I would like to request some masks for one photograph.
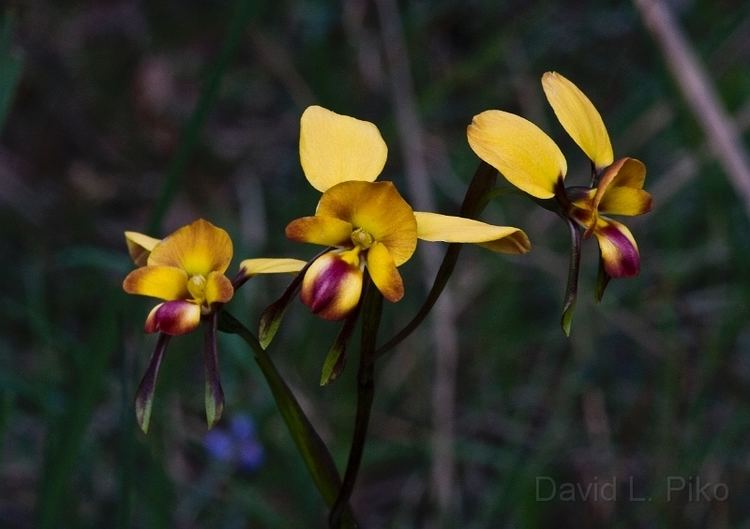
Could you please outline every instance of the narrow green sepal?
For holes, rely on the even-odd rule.
[[[144,433],[148,433],[150,422],[153,401],[158,374],[164,354],[170,338],[168,334],[160,333],[159,337],[154,351],[149,362],[147,369],[143,376],[136,392],[135,401],[135,411],[138,424],[141,429]]]
[[[606,289],[611,279],[611,278],[606,272],[604,268],[603,262],[600,257],[599,266],[596,283],[595,290],[595,299],[597,303],[601,302]]]
[[[571,239],[571,246],[568,275],[561,319],[561,326],[565,335],[569,338],[576,304],[580,267],[581,245],[581,231],[574,221],[566,217],[565,219],[568,225]]]
[[[305,274],[313,262],[319,257],[331,249],[330,247],[325,250],[314,257],[299,271],[282,295],[273,303],[266,308],[263,312],[260,319],[258,333],[258,340],[261,346],[265,349],[271,344],[277,333],[287,308],[290,303],[299,290]]]
[[[325,386],[335,381],[344,369],[346,362],[346,349],[356,324],[359,312],[359,308],[357,308],[346,318],[345,322],[336,338],[325,359],[321,372],[320,385]]]
[[[570,336],[571,329],[575,308],[576,302],[575,298],[567,301],[563,309],[561,320],[561,326],[564,333],[566,337]]]
[[[224,395],[220,380],[219,367],[218,368],[217,330],[218,314],[214,312],[209,318],[205,335],[204,350],[205,376],[205,410],[208,429],[216,425],[221,418],[224,407]]]

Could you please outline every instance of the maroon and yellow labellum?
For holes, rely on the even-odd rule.
[[[363,271],[360,263],[359,250],[354,249],[345,252],[333,251],[329,252],[315,260],[305,274],[300,294],[301,301],[310,308],[313,313],[327,320],[339,320],[345,318],[357,305],[361,296],[363,281]]]
[[[630,277],[638,275],[640,270],[640,256],[636,241],[626,226],[613,220],[600,218],[593,232],[599,244],[601,255],[601,259],[605,272],[611,277],[615,278]]]
[[[169,335],[174,336],[186,334],[194,330],[199,326],[201,317],[201,308],[194,303],[182,300],[176,300],[159,304],[151,310],[146,320],[145,327],[145,332],[149,333],[162,332]]]

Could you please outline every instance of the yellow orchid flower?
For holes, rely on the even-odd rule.
[[[557,199],[565,215],[583,227],[586,236],[595,235],[599,244],[602,266],[609,277],[625,277],[637,275],[640,268],[640,257],[634,237],[626,226],[599,213],[632,216],[648,212],[651,208],[651,196],[643,188],[646,170],[643,163],[633,158],[623,158],[614,162],[613,150],[607,130],[599,113],[586,95],[570,81],[556,72],[546,72],[542,78],[543,90],[558,119],[565,130],[591,161],[599,182],[597,187],[587,188],[574,187],[566,189],[563,184],[567,169],[567,163],[562,153],[553,140],[534,124],[519,116],[498,110],[489,110],[476,115],[467,130],[468,143],[480,158],[494,167],[511,183],[528,194],[539,199]]]
[[[204,356],[206,371],[206,411],[209,428],[220,419],[223,409],[223,392],[219,378],[216,342],[217,320],[215,316],[218,307],[232,299],[235,288],[252,275],[263,273],[298,272],[306,262],[293,259],[249,259],[241,262],[240,273],[233,283],[225,274],[233,255],[233,244],[227,232],[202,219],[179,229],[162,240],[132,231],[125,232],[126,243],[130,254],[138,268],[129,273],[122,283],[126,293],[148,296],[164,300],[153,308],[146,318],[145,329],[147,333],[160,333],[158,342],[136,395],[136,413],[139,424],[145,433],[148,429],[156,380],[163,356],[171,336],[186,334],[196,329],[204,319],[207,323]]]
[[[386,162],[387,147],[377,127],[372,123],[336,113],[319,106],[310,106],[302,113],[299,144],[301,164],[307,180],[314,188],[323,193],[314,215],[295,219],[286,228],[286,236],[292,240],[329,246],[335,248],[316,259],[306,271],[302,284],[301,300],[316,314],[325,319],[336,320],[343,318],[358,305],[362,291],[363,273],[366,268],[377,289],[391,302],[399,301],[404,296],[404,286],[398,267],[408,261],[415,251],[418,240],[470,243],[477,243],[499,252],[520,254],[529,251],[530,243],[525,233],[517,228],[492,225],[465,218],[414,211],[390,181],[376,182]]]
[[[153,238],[133,232],[125,233],[131,256],[140,249],[147,251],[151,247],[146,259],[146,264],[128,274],[123,283],[124,292],[152,297],[166,300],[152,309],[146,320],[145,332],[161,332],[171,335],[180,335],[190,332],[198,327],[202,315],[210,314],[215,304],[228,302],[234,294],[232,283],[224,274],[232,258],[233,248],[231,239],[225,231],[204,220],[200,219],[187,226],[181,228],[158,243]],[[134,261],[143,261],[143,251]]]

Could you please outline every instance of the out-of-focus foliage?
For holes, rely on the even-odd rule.
[[[383,3],[362,0],[261,2],[202,0],[87,2],[39,0],[17,3],[9,49],[0,42],[0,94],[6,94],[22,55],[24,67],[0,137],[0,311],[0,527],[228,528],[324,526],[325,510],[248,351],[235,336],[219,337],[227,416],[250,414],[265,456],[252,470],[231,467],[206,450],[202,396],[191,389],[202,384],[199,336],[175,341],[166,357],[154,406],[154,426],[147,437],[136,431],[132,406],[133,391],[154,343],[140,329],[148,301],[128,299],[119,286],[130,267],[122,233],[126,229],[146,230],[184,138],[194,135],[158,236],[201,216],[227,229],[236,241],[235,258],[270,255],[309,258],[318,250],[284,240],[285,223],[313,209],[318,196],[304,181],[297,154],[299,115],[310,103],[376,122],[391,149],[383,175],[407,191],[408,159],[395,112],[398,93],[413,89],[391,70],[384,54]],[[352,505],[365,527],[436,527],[438,512],[447,513],[444,527],[735,527],[750,521],[747,432],[750,427],[750,223],[632,5],[626,2],[420,1],[400,3],[397,23],[403,27],[435,211],[454,214],[478,161],[468,147],[464,129],[476,113],[494,107],[524,115],[545,129],[568,155],[568,183],[588,183],[588,163],[555,120],[542,95],[539,76],[546,70],[558,70],[584,90],[605,118],[615,150],[646,162],[655,211],[630,223],[643,257],[640,277],[611,283],[603,304],[594,306],[595,243],[586,240],[580,292],[572,336],[565,340],[558,325],[566,271],[567,230],[554,216],[511,194],[490,204],[483,219],[526,229],[534,245],[531,255],[509,258],[465,247],[451,283],[459,357],[447,380],[455,385],[452,508],[438,509],[432,492],[445,461],[435,460],[434,431],[445,401],[434,407],[436,331],[428,324],[380,363],[369,443]],[[354,411],[355,375],[352,364],[333,385],[319,388],[320,368],[339,326],[318,321],[295,300],[270,352],[339,463],[345,463]],[[677,0],[671,4],[746,139],[750,121],[750,3]],[[386,305],[381,340],[390,337],[423,300],[425,259],[412,259],[403,269],[407,296],[397,305]],[[538,501],[537,478],[546,476],[558,484],[618,482],[617,501]],[[254,327],[262,309],[282,293],[287,278],[256,278],[243,288],[229,306],[234,315]],[[688,478],[727,484],[728,501],[693,501]],[[233,21],[241,15],[249,20],[221,67]],[[216,93],[200,116],[192,114],[218,78]],[[686,488],[669,496],[669,476],[686,479]]]

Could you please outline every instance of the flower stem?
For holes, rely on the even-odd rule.
[[[304,412],[268,354],[261,346],[254,334],[240,322],[225,310],[222,310],[219,317],[219,329],[223,332],[236,334],[248,344],[253,351],[255,359],[270,388],[280,412],[317,488],[329,508],[334,505],[341,487],[341,479],[330,452]],[[344,505],[341,528],[356,529],[358,525],[348,505]]]
[[[447,250],[427,297],[417,313],[405,327],[383,345],[376,349],[374,353],[375,358],[382,356],[407,338],[425,319],[440,296],[452,274],[459,256],[462,245],[458,243],[448,244]],[[480,162],[465,195],[459,214],[460,216],[468,218],[476,218],[483,210],[492,197],[498,172],[485,162]]]
[[[337,529],[341,528],[341,519],[350,497],[358,475],[364,449],[374,395],[374,383],[375,345],[382,312],[382,296],[369,280],[362,307],[362,331],[358,379],[357,407],[354,431],[346,469],[342,485],[329,515],[329,529]]]

